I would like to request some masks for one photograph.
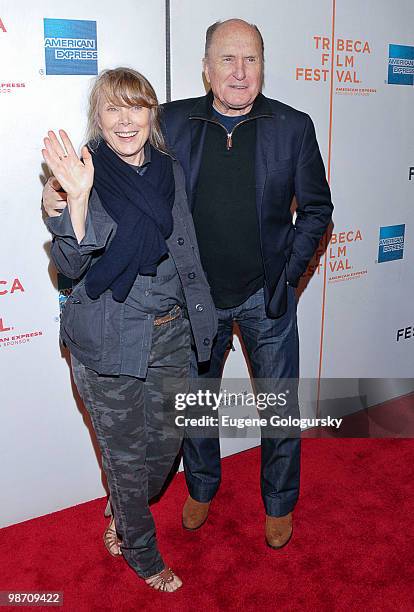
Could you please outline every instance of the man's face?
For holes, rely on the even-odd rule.
[[[257,32],[246,24],[234,23],[230,22],[220,26],[214,33],[207,57],[204,61],[204,70],[206,78],[211,87],[214,97],[214,104],[217,110],[223,114],[234,116],[249,113],[262,85],[263,73],[263,64],[261,43]]]

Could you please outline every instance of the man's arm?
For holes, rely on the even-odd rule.
[[[42,201],[43,207],[48,217],[52,217],[59,216],[67,206],[67,194],[63,190],[58,180],[53,176],[48,179],[43,189],[42,196]]]
[[[307,118],[295,173],[295,192],[297,203],[297,215],[295,225],[295,237],[291,254],[287,267],[287,278],[290,285],[297,286],[300,278],[304,272],[331,220],[333,208],[330,189],[326,179],[324,164],[320,153],[312,120],[308,116]]]

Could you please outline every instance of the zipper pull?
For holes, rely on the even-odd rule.
[[[232,133],[227,133],[227,150],[231,149],[232,147]]]

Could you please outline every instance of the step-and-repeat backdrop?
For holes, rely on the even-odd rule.
[[[342,394],[355,397],[363,384],[369,403],[374,404],[409,391],[406,379],[412,377],[414,334],[412,314],[414,152],[412,113],[414,98],[414,6],[410,0],[387,1],[327,0],[306,3],[301,0],[211,0],[208,4],[189,0],[170,1],[171,99],[205,94],[201,67],[206,27],[218,19],[238,17],[257,24],[265,40],[265,94],[308,112],[313,118],[332,189],[335,206],[334,225],[326,242],[321,244],[303,279],[298,309],[301,345],[301,375],[316,380],[347,378]],[[99,458],[85,411],[73,387],[67,361],[58,344],[59,302],[66,290],[49,259],[50,237],[43,224],[40,198],[46,170],[41,157],[42,140],[48,129],[66,128],[76,145],[83,143],[88,90],[93,77],[102,69],[122,65],[137,68],[151,80],[161,101],[166,101],[166,9],[164,0],[143,1],[73,0],[69,5],[58,1],[42,0],[0,5],[0,165],[2,179],[0,197],[0,370],[2,379],[0,445],[2,505],[0,527],[104,495]],[[226,377],[247,378],[247,370],[238,339],[225,367]],[[257,444],[257,439],[222,440],[223,455]],[[318,399],[331,392],[320,385]],[[392,379],[392,386],[380,383]]]

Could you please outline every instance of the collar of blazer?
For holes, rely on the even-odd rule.
[[[228,134],[226,127],[222,125],[213,112],[213,94],[211,89],[206,96],[202,98],[197,102],[189,116],[189,120],[199,120],[220,125],[226,132],[227,136],[227,151],[233,147],[232,138],[234,130],[246,123],[261,118],[272,118],[273,116],[272,110],[266,98],[260,92],[255,100],[251,111],[247,116],[247,118],[241,121],[233,127],[232,131]]]

